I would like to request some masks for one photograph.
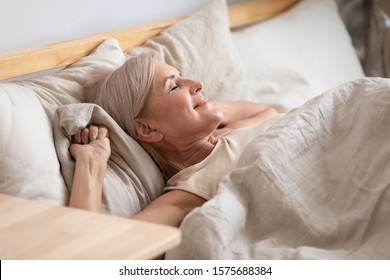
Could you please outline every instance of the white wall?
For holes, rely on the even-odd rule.
[[[190,14],[200,9],[211,0],[0,0],[0,53],[22,49],[81,37],[111,31],[117,29],[126,28],[142,24]],[[229,3],[236,2],[243,2],[243,0],[228,0]]]

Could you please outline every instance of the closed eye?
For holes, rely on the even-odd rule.
[[[179,88],[180,85],[176,85],[170,89],[172,90],[170,91],[174,91]]]

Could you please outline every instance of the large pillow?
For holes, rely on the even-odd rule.
[[[204,83],[204,94],[212,99],[227,100],[241,99],[246,92],[245,75],[245,70],[236,47],[233,42],[229,24],[229,20],[226,2],[223,0],[214,0],[203,9],[184,20],[172,26],[164,31],[159,35],[149,40],[141,47],[129,50],[128,55],[136,55],[142,52],[153,51],[158,59],[177,68],[183,76],[198,80]]]
[[[51,123],[34,92],[28,88],[9,83],[10,84],[0,84],[0,148],[1,152],[0,163],[0,192],[7,194],[25,198],[38,200],[59,205],[63,205],[67,203],[69,194],[67,190],[60,172],[60,168],[53,142],[53,135],[51,127]]]
[[[279,110],[285,112],[302,104],[309,99],[343,83],[365,76],[355,50],[352,45],[350,37],[340,17],[334,0],[303,0],[285,13],[265,21],[257,23],[242,29],[233,31],[233,37],[246,68],[249,91],[244,99],[277,106]]]
[[[92,53],[57,73],[19,82],[16,84],[30,88],[36,93],[44,108],[52,121],[55,109],[60,105],[70,104],[71,103],[82,102],[84,98],[83,86],[90,73],[95,69],[99,67],[115,68],[121,65],[125,60],[125,56],[121,49],[117,40],[110,38],[105,41],[96,48]]]
[[[116,40],[109,39],[100,45],[94,52],[72,65],[54,74],[24,81],[5,83],[0,83],[0,148],[1,152],[0,163],[0,192],[21,197],[43,201],[59,205],[63,205],[68,203],[69,194],[60,171],[60,166],[54,146],[53,132],[52,128],[54,112],[58,105],[73,103],[83,101],[82,85],[91,70],[99,66],[116,67],[123,63],[125,58]]]

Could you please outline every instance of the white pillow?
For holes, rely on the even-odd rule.
[[[60,172],[60,168],[53,142],[53,135],[50,122],[34,92],[31,89],[10,83],[0,85],[0,131],[0,148],[1,152],[0,165],[0,192],[29,199],[34,199],[60,205],[67,204],[69,194]]]
[[[44,201],[59,205],[63,205],[68,203],[69,194],[60,171],[60,166],[54,146],[53,131],[53,119],[55,109],[60,105],[83,101],[83,90],[82,86],[90,71],[97,67],[103,66],[108,67],[116,67],[124,63],[125,57],[116,40],[110,39],[103,43],[93,52],[79,61],[57,73],[33,79],[17,82],[4,83],[0,84],[0,147],[1,151],[0,166],[0,192],[16,196]]]
[[[280,111],[285,112],[302,104],[309,99],[318,95],[329,89],[351,80],[364,77],[363,71],[356,53],[352,45],[350,37],[340,17],[334,0],[303,0],[285,13],[270,19],[233,32],[233,37],[247,70],[247,77],[249,90],[244,99],[259,102],[278,107]]]
[[[201,81],[205,84],[204,93],[208,98],[222,100],[228,100],[241,99],[246,91],[245,74],[245,70],[231,34],[227,6],[225,0],[214,0],[203,9],[184,20],[172,26],[164,31],[159,35],[149,40],[141,47],[130,50],[126,53],[131,56],[144,52],[151,51],[155,53],[157,58],[175,67],[181,72],[183,76]]]

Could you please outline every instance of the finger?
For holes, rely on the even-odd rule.
[[[81,138],[80,131],[78,132],[71,137],[73,143],[79,143],[80,145],[81,141]]]
[[[96,140],[98,136],[99,127],[95,125],[91,125],[90,127],[89,125],[89,139],[92,141]]]
[[[87,127],[85,128],[83,128],[80,133],[81,135],[81,142],[84,144],[88,144],[89,142],[89,128]]]
[[[99,126],[98,135],[98,139],[102,139],[103,138],[108,137],[108,128],[104,126]]]

